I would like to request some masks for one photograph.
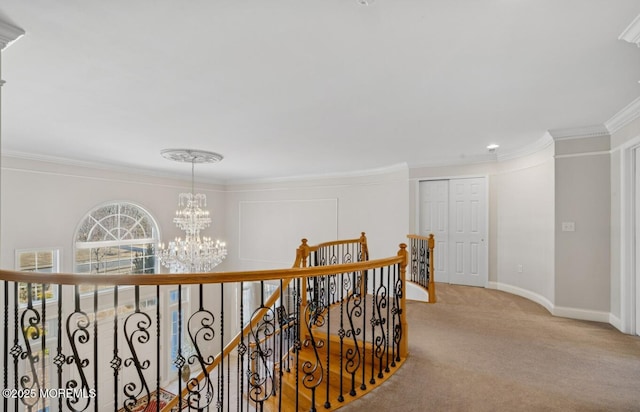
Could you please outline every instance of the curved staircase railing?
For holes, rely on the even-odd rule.
[[[329,265],[309,267],[309,259],[323,260],[311,246],[307,252],[297,249],[295,268],[278,270],[188,274],[94,275],[52,274],[0,271],[0,294],[2,298],[5,335],[3,345],[4,387],[8,391],[2,401],[4,411],[90,411],[239,410],[315,410],[320,406],[333,410],[348,400],[362,395],[385,379],[406,357],[407,347],[404,299],[404,279],[408,257],[404,243],[395,256],[377,260],[347,262],[342,258]],[[242,287],[250,281],[259,285],[254,305],[250,305]],[[349,255],[366,257],[366,239],[363,235]],[[278,285],[275,293],[269,293],[271,283]],[[178,315],[171,318],[169,308],[173,308]]]
[[[409,280],[428,291],[428,303],[437,303],[436,293],[435,280],[434,256],[435,239],[432,233],[428,237],[411,234],[406,236],[409,240]]]

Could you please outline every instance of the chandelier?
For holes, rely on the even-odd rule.
[[[200,193],[196,194],[194,188],[194,172],[196,163],[214,163],[222,160],[223,156],[214,152],[186,149],[168,149],[161,151],[161,155],[170,160],[191,163],[192,168],[191,183],[191,192],[178,194],[178,209],[173,220],[177,227],[185,232],[184,239],[178,237],[167,244],[160,243],[156,255],[162,265],[169,269],[171,273],[187,273],[208,272],[223,261],[227,254],[226,244],[218,240],[214,241],[210,237],[201,236],[201,231],[210,226],[212,220],[206,207],[206,195]]]

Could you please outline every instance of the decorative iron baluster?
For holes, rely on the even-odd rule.
[[[379,320],[376,316],[377,291],[376,286],[376,272],[374,268],[372,279],[372,291],[373,295],[372,297],[371,316],[369,320],[369,324],[371,325],[371,373],[370,384],[375,384],[374,372],[375,368],[376,346],[376,327],[379,322]]]
[[[330,250],[329,261],[329,265],[334,265],[338,263],[338,253],[336,249],[336,245],[333,245]]]
[[[295,311],[296,329],[294,345],[295,361],[296,364],[295,371],[296,393],[295,398],[295,410],[299,411],[299,394],[300,388],[299,384],[300,358],[300,353],[302,345],[301,342],[301,315],[302,293],[305,293],[302,289],[302,280],[297,277],[296,282]]]
[[[35,393],[39,395],[41,386],[38,378],[37,365],[41,360],[39,354],[35,353],[32,348],[32,343],[40,339],[42,332],[40,327],[41,315],[33,306],[32,293],[32,283],[27,283],[27,306],[24,310],[21,316],[20,324],[25,350],[20,353],[20,359],[28,361],[25,370],[25,374],[20,377],[20,389]],[[38,401],[38,397],[19,397],[21,401],[30,412]]]
[[[161,349],[160,345],[161,329],[160,302],[160,287],[158,284],[156,287],[156,401],[156,412],[160,412],[161,403],[159,398],[160,394],[161,364]]]
[[[393,312],[394,320],[394,351],[396,355],[395,360],[400,362],[400,345],[402,337],[402,325],[400,321],[400,317],[402,313],[401,305],[400,302],[403,297],[403,281],[401,277],[398,273],[398,265],[395,265],[394,268],[395,285],[394,296],[394,308]],[[391,366],[395,366],[394,362]]]
[[[43,333],[41,335],[41,348],[42,360],[41,364],[42,368],[42,378],[43,380],[42,385],[46,388],[46,361],[45,357],[47,353],[46,340],[46,336],[49,332],[46,328],[47,324],[46,317],[46,301],[45,284],[41,285],[42,294],[41,298],[42,312],[42,329]],[[41,410],[46,410],[46,403],[48,402],[46,397],[42,397],[41,400],[42,401]]]
[[[248,374],[249,396],[262,410],[265,401],[273,395],[274,387],[273,372],[268,364],[273,363],[273,351],[268,346],[268,342],[276,331],[276,317],[273,309],[264,307],[264,300],[260,306],[253,313],[252,319],[257,316],[258,312],[266,309],[265,313],[257,324],[251,328],[249,342],[251,348],[249,358],[250,361]]]
[[[14,282],[14,329],[13,333],[14,339],[14,343],[10,351],[10,352],[13,357],[14,369],[13,373],[14,379],[14,389],[18,389],[18,362],[22,352],[23,352],[23,348],[19,343],[19,303],[18,282]],[[14,400],[14,410],[18,412],[18,399],[17,396]]]
[[[224,356],[221,356],[221,363],[218,368],[219,390],[219,398],[217,404],[217,409],[221,411],[224,405],[223,403],[224,383]],[[224,348],[224,283],[221,283],[220,286],[220,344],[220,348]]]
[[[178,285],[178,314],[177,318],[178,324],[178,345],[177,350],[176,359],[174,359],[174,367],[175,365],[177,370],[178,394],[178,409],[180,412],[183,408],[182,383],[181,374],[182,374],[182,370],[185,365],[186,361],[182,354],[182,322],[183,318],[182,309],[182,285]]]
[[[389,364],[390,352],[390,340],[391,334],[390,336],[391,314],[390,312],[392,304],[390,303],[386,305],[386,327],[387,325],[385,344],[386,342],[385,351],[386,355],[385,366],[385,372],[388,373],[390,372]],[[390,290],[392,290],[391,275],[391,268],[387,266],[386,274],[387,272],[387,280],[386,284]]]
[[[360,278],[358,284],[359,289],[359,293],[363,296],[363,319],[362,317],[363,322],[362,333],[363,331],[362,340],[363,360],[366,354],[366,323],[367,318],[366,309],[367,301],[368,279],[368,273],[366,270],[359,274]],[[363,363],[362,372],[362,383],[360,387],[362,391],[366,390],[365,368]]]
[[[419,240],[412,238],[410,240],[411,254],[410,252],[411,266],[411,280],[414,282],[418,282],[418,275],[419,271],[418,266],[418,244]]]
[[[428,265],[427,258],[428,260],[428,250],[426,246],[427,242],[424,240],[420,240],[420,249],[419,262],[420,270],[419,274],[420,282],[419,282],[423,287],[428,288],[428,275],[427,271]]]
[[[131,356],[123,361],[126,368],[133,366],[138,377],[139,382],[135,382],[131,381],[124,385],[124,394],[126,398],[124,402],[124,407],[126,411],[133,411],[139,398],[144,394],[149,401],[151,394],[149,386],[144,375],[144,371],[150,367],[151,363],[149,359],[142,360],[140,355],[144,354],[146,344],[150,341],[150,329],[152,322],[148,314],[141,311],[139,304],[140,299],[139,292],[139,286],[135,286],[135,311],[125,318],[124,327],[124,334]],[[140,344],[140,348],[136,348],[136,343]]]
[[[188,407],[198,410],[202,410],[207,407],[213,402],[214,394],[213,382],[207,368],[214,360],[214,355],[205,355],[204,350],[207,346],[207,343],[213,341],[215,334],[213,327],[215,320],[213,313],[203,307],[203,285],[199,284],[199,308],[190,317],[187,323],[187,330],[191,344],[195,353],[187,359],[188,365],[194,365],[197,361],[203,374],[202,379],[190,378],[186,384],[187,392],[188,390],[187,401]]]
[[[3,324],[5,332],[4,336],[3,345],[3,361],[4,370],[3,381],[4,385],[3,388],[8,389],[9,359],[9,322],[8,324],[9,316],[9,283],[5,279],[4,284],[3,293],[4,301],[3,314],[4,312]],[[3,406],[5,411],[8,411],[8,400],[9,398],[5,396],[3,399]],[[13,303],[17,306],[17,301]]]
[[[74,412],[78,412],[86,410],[90,405],[90,396],[85,396],[81,397],[80,394],[89,394],[89,387],[85,371],[90,366],[90,360],[87,358],[81,358],[79,350],[83,347],[88,347],[91,339],[89,329],[91,322],[88,315],[80,307],[80,297],[79,286],[74,286],[75,300],[75,307],[74,312],[67,317],[66,324],[66,334],[71,347],[72,355],[68,355],[65,360],[66,364],[75,366],[79,376],[80,382],[76,379],[71,379],[66,382],[65,388],[72,391],[72,396],[65,398],[65,402],[68,409]],[[74,389],[79,389],[79,391],[74,391]]]
[[[304,360],[302,367],[302,372],[304,373],[303,384],[306,388],[311,390],[311,412],[315,411],[315,399],[316,389],[322,382],[324,374],[322,363],[318,350],[324,347],[324,340],[318,339],[314,336],[314,329],[324,326],[326,319],[324,300],[324,293],[321,293],[317,300],[309,302],[305,309],[305,325],[309,336],[303,342],[303,347],[312,347],[314,354],[314,360]]]
[[[319,293],[317,299],[317,307],[324,307],[328,306],[327,304],[328,300],[327,285],[327,280],[326,276],[318,276],[320,277],[316,277],[319,287]]]
[[[114,286],[113,297],[114,298],[113,305],[114,311],[113,322],[114,342],[113,357],[110,363],[112,369],[114,374],[114,411],[117,412],[119,404],[118,401],[118,376],[121,369],[122,364],[122,360],[119,355],[118,338],[119,332],[118,327],[119,323],[118,314],[119,299],[118,290],[118,286]]]
[[[277,358],[278,364],[278,401],[279,409],[282,409],[282,382],[284,373],[283,370],[285,360],[284,347],[284,334],[289,332],[289,321],[284,304],[285,302],[284,297],[283,282],[281,278],[279,284],[280,295],[279,298],[281,304],[277,309],[278,321],[280,328],[280,332],[278,338],[279,349]],[[286,356],[288,359],[288,351]]]
[[[338,368],[340,372],[340,389],[338,393],[338,402],[344,402],[344,389],[342,385],[342,375],[343,359],[344,339],[346,335],[346,331],[344,329],[344,283],[345,279],[344,277],[344,273],[340,273],[340,326],[338,330],[338,336],[340,339],[340,364]]]
[[[351,263],[352,261],[352,252],[350,248],[354,247],[353,246],[349,246],[347,245],[345,250],[342,256],[342,263]]]
[[[97,318],[98,310],[98,286],[95,284],[94,289],[93,299],[94,297],[93,318],[94,320],[93,325],[94,335],[93,339],[94,345],[93,344],[94,358],[94,366],[93,370],[94,378],[94,386],[95,390],[93,402],[94,402],[94,411],[98,412],[98,408],[99,402],[98,398],[99,394],[97,389],[98,387],[98,380],[99,376],[98,371],[98,316]]]
[[[355,397],[356,393],[355,387],[356,379],[356,374],[362,362],[360,349],[358,341],[358,337],[361,333],[361,328],[355,326],[355,322],[363,316],[362,299],[357,284],[358,280],[358,276],[354,271],[352,280],[349,282],[349,276],[346,277],[348,283],[343,286],[348,291],[352,289],[348,294],[346,301],[347,317],[350,329],[346,331],[345,336],[353,340],[353,347],[348,348],[345,355],[346,360],[345,369],[347,373],[351,374],[351,386],[350,395]]]
[[[62,375],[63,371],[63,366],[66,361],[66,356],[63,355],[62,350],[62,341],[63,337],[62,328],[62,313],[63,291],[62,285],[58,285],[58,293],[57,316],[57,352],[53,362],[57,367],[58,389],[63,387]],[[58,397],[58,410],[62,412],[62,397]]]
[[[243,404],[242,400],[244,392],[244,357],[247,352],[247,346],[244,341],[245,337],[242,333],[240,337],[240,341],[238,344],[238,378],[239,382],[238,401],[238,411],[243,412]],[[240,320],[239,329],[241,332],[244,328],[244,282],[240,282]]]
[[[372,318],[372,323],[374,327],[374,340],[373,339],[374,346],[373,351],[379,362],[379,367],[378,378],[383,378],[383,360],[386,350],[386,339],[384,327],[387,321],[387,320],[383,315],[383,310],[387,308],[387,295],[388,291],[386,286],[384,283],[384,272],[382,267],[379,271],[380,284],[375,293],[374,299],[375,303],[374,307],[377,313],[377,318],[375,312]],[[379,335],[375,334],[376,327],[379,327]],[[375,268],[374,270],[374,281],[375,279]]]
[[[331,333],[331,328],[330,323],[331,317],[329,312],[331,305],[336,302],[337,284],[337,274],[328,275],[329,290],[328,291],[329,295],[328,300],[329,304],[327,306],[327,329],[327,337],[329,337]],[[326,397],[324,406],[327,410],[331,407],[330,398],[330,373],[331,339],[327,339],[326,358]]]
[[[231,405],[231,385],[230,381],[231,375],[231,358],[229,354],[228,358],[227,367],[227,385],[228,390],[226,391],[227,395],[227,407],[229,411],[229,409]]]

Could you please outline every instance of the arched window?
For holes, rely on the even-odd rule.
[[[158,231],[156,222],[146,210],[132,203],[126,202],[116,202],[97,207],[88,213],[78,226],[75,236],[74,268],[76,273],[115,274],[156,273],[156,264],[154,256],[155,245],[158,241]]]

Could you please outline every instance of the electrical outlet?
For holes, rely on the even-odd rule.
[[[562,231],[565,232],[574,232],[575,230],[575,222],[562,222]]]

